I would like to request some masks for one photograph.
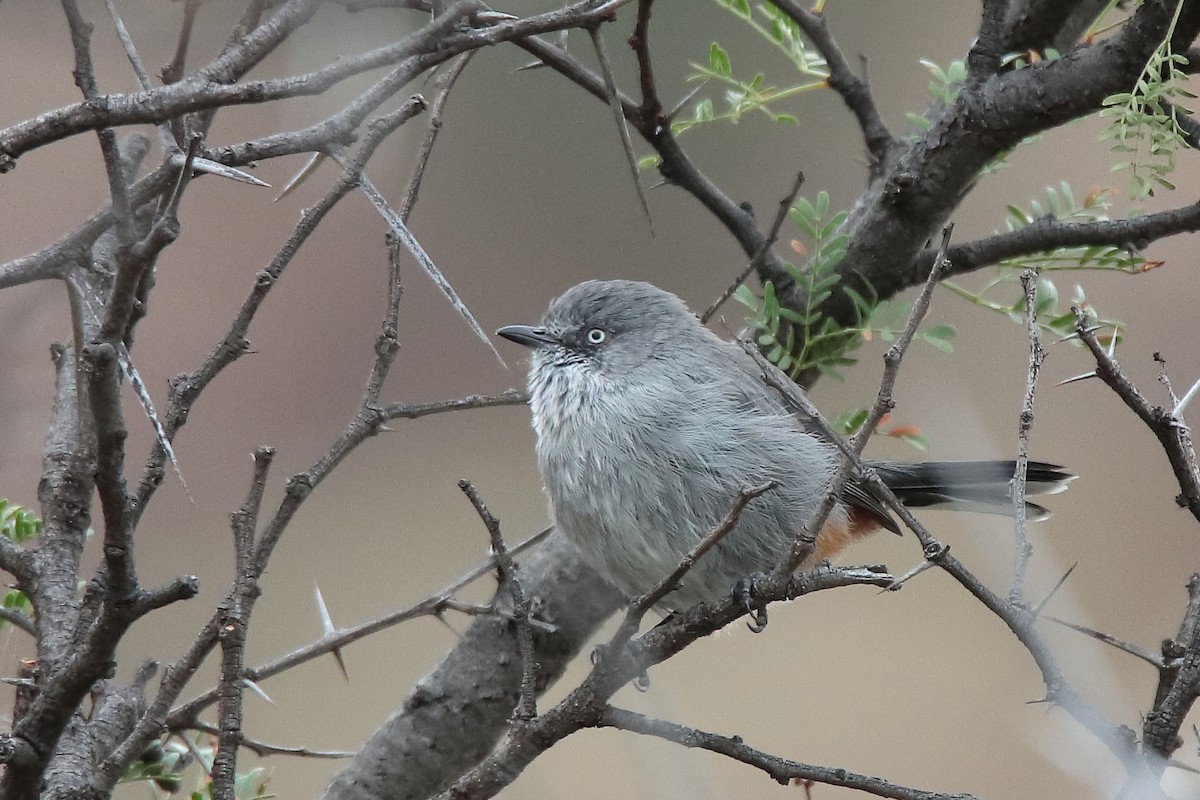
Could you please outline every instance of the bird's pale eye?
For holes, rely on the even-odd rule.
[[[591,344],[596,345],[602,344],[607,338],[607,332],[600,328],[592,328],[587,331],[586,336],[587,341]]]

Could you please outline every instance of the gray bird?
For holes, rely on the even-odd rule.
[[[678,297],[647,282],[587,280],[551,302],[539,326],[511,325],[496,333],[532,350],[528,382],[538,461],[557,524],[591,566],[631,597],[647,592],[672,572],[690,549],[722,521],[741,490],[773,480],[777,487],[748,503],[736,528],[695,564],[663,604],[674,610],[717,598],[752,573],[770,571],[789,550],[799,530],[822,502],[836,462],[836,447],[807,431],[763,380],[759,368],[737,344],[723,340],[703,326]],[[908,507],[932,506],[1011,515],[1009,484],[1014,468],[1013,461],[869,463]],[[887,510],[860,479],[851,478],[818,537],[815,551],[804,567],[831,557],[852,541],[881,529],[901,532]],[[1058,492],[1073,476],[1055,465],[1031,461],[1028,474],[1029,494]],[[1046,508],[1026,502],[1030,519],[1046,517]]]

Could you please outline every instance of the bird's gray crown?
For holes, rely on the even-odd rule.
[[[683,324],[689,326],[698,324],[682,301],[673,294],[646,282],[623,280],[589,280],[572,287],[551,303],[542,319],[542,328],[557,333],[589,327],[598,327],[615,334],[638,330],[650,331]]]

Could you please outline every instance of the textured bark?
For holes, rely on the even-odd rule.
[[[502,735],[518,699],[522,669],[513,622],[497,617],[479,617],[433,672],[418,682],[402,705],[366,743],[350,764],[336,776],[324,795],[327,800],[416,800],[438,792],[483,758]],[[558,627],[552,635],[535,628],[539,693],[555,681],[600,624],[623,602],[617,591],[579,561],[573,547],[556,531],[520,562],[523,586],[540,618]]]
[[[1175,6],[1170,2],[1147,2],[1124,27],[1120,35],[1101,44],[1078,46],[1052,61],[1043,61],[1020,70],[972,76],[952,104],[932,107],[926,114],[932,125],[922,138],[897,151],[856,202],[844,233],[850,236],[847,255],[837,269],[852,287],[868,296],[887,298],[926,279],[929,261],[918,257],[971,190],[982,167],[1020,143],[1023,139],[1098,110],[1107,95],[1129,90],[1165,34]],[[1200,4],[1187,4],[1176,25],[1174,41],[1185,50],[1200,29]],[[782,272],[770,270],[770,264],[762,276],[792,290],[781,293],[781,302],[796,308],[806,307],[801,293]],[[842,322],[853,323],[854,309],[848,298],[837,291],[822,310]]]

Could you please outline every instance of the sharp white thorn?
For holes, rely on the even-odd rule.
[[[1171,413],[1177,417],[1181,416],[1183,412],[1200,390],[1200,380],[1197,380],[1179,401]]]
[[[1058,387],[1085,380],[1098,377],[1097,371],[1093,371],[1072,377],[1053,384],[1054,387]]]
[[[270,184],[247,172],[207,159],[199,157],[193,157],[192,168],[197,171],[204,172],[227,178],[235,181],[252,185],[270,188]],[[183,156],[178,156],[177,160],[181,166],[183,162]]]
[[[290,194],[317,169],[326,157],[324,153],[317,152],[313,154],[305,164],[285,185],[274,201],[277,202]]]
[[[267,702],[273,705],[274,702],[257,683],[247,678],[243,678],[242,681],[243,685]]]

